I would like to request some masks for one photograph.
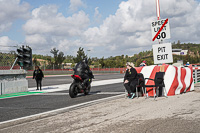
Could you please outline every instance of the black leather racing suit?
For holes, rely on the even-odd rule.
[[[91,82],[91,79],[95,77],[93,76],[92,72],[87,64],[88,63],[86,63],[82,61],[80,62],[75,66],[74,71],[74,75],[79,75],[83,80],[82,86],[87,86],[85,85],[89,86]]]

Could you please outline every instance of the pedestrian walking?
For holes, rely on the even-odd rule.
[[[41,86],[42,88],[42,80],[44,77],[42,70],[38,67],[40,66],[35,66],[35,69],[33,73],[33,79],[35,79],[36,80],[37,88],[36,90],[39,90],[39,86],[41,91],[42,90]]]

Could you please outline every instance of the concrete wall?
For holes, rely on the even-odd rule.
[[[0,95],[12,93],[23,92],[28,91],[28,81],[26,79],[26,73],[28,73],[24,70],[0,70]]]

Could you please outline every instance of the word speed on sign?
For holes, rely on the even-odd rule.
[[[169,39],[170,37],[170,32],[169,21],[168,19],[164,19],[162,20],[158,20],[151,23],[152,35],[152,41],[156,40],[157,38],[157,40],[164,39]]]
[[[171,43],[167,43],[163,44],[159,44],[153,45],[153,52],[154,60],[154,64],[170,63],[174,62],[173,61],[172,52],[172,47]]]

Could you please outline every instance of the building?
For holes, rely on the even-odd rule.
[[[187,55],[188,51],[188,50],[177,49],[173,49],[172,54],[175,55]]]

